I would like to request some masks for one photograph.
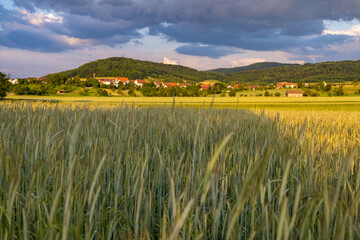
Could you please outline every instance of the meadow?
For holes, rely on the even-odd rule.
[[[360,97],[344,96],[346,97],[304,97],[298,98],[276,97],[221,97],[218,95],[215,97],[211,96],[205,97],[129,97],[121,97],[113,96],[109,97],[81,96],[24,96],[10,95],[6,97],[11,100],[33,100],[46,102],[51,101],[67,104],[80,103],[84,103],[84,105],[94,105],[101,106],[105,105],[120,106],[125,105],[130,106],[134,104],[138,107],[169,106],[185,107],[208,108],[210,107],[215,108],[250,109],[252,110],[257,109],[287,110],[321,110],[344,111],[360,111]]]
[[[135,105],[98,105],[10,102],[0,102],[0,239],[290,239],[356,239],[360,237],[359,220],[360,177],[359,170],[360,112],[318,111],[223,109],[170,107],[142,108]]]

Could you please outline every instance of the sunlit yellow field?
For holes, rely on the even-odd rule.
[[[57,101],[65,103],[89,103],[98,105],[103,104],[119,105],[123,104],[128,105],[134,104],[138,106],[170,106],[174,104],[180,107],[198,107],[229,108],[262,109],[275,109],[279,110],[284,109],[309,110],[328,110],[351,111],[360,111],[360,97],[322,97],[312,98],[306,97],[298,98],[276,97],[241,97],[237,98],[229,97],[174,97],[176,98],[168,97],[78,97],[56,96],[23,96],[9,95],[8,99],[38,100],[43,101]]]

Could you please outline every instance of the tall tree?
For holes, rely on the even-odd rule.
[[[6,93],[9,91],[10,87],[10,82],[7,80],[9,79],[7,75],[1,72],[0,73],[0,100],[2,100],[6,97]]]

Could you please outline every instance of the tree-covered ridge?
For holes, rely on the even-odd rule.
[[[60,75],[66,78],[74,77],[77,75],[82,78],[86,78],[92,76],[94,72],[96,76],[107,77],[113,77],[117,76],[126,77],[130,79],[142,79],[149,78],[162,79],[171,82],[182,81],[187,80],[199,82],[208,79],[222,79],[221,74],[215,73],[206,73],[187,67],[176,65],[171,65],[146,61],[135,60],[133,59],[121,57],[113,57],[111,58],[103,59],[91,62],[83,65],[78,68],[72,70],[61,72]]]
[[[263,83],[264,84],[286,81],[299,82],[309,82],[309,83],[322,81],[331,82],[338,82],[360,80],[360,61],[341,61],[339,62],[327,62],[312,64],[308,63],[303,65],[291,66],[285,66],[272,68],[261,70],[255,70],[236,73],[228,74],[230,81],[243,82]]]
[[[58,74],[63,78],[66,79],[78,76],[81,78],[89,78],[94,73],[99,77],[126,77],[130,79],[149,79],[167,82],[180,82],[184,81],[199,82],[209,79],[218,80],[230,84],[240,83],[249,84],[267,84],[286,81],[291,82],[306,82],[311,83],[323,81],[330,82],[338,82],[360,80],[360,61],[327,62],[312,64],[278,66],[265,69],[244,71],[233,73],[216,73],[201,71],[187,67],[176,65],[170,65],[121,57],[113,57],[111,58],[99,60],[85,64],[76,69],[65,71]],[[56,74],[51,74],[45,77],[49,79]]]
[[[233,73],[246,71],[255,70],[265,69],[282,66],[295,66],[300,64],[289,64],[285,63],[269,62],[258,62],[260,63],[256,63],[245,66],[240,67],[228,68],[221,68],[208,70],[207,72],[227,73]]]

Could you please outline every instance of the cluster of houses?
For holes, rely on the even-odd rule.
[[[146,80],[137,79],[135,80],[129,80],[128,78],[122,77],[118,77],[114,78],[100,78],[99,81],[101,84],[110,85],[112,84],[118,87],[118,86],[120,82],[125,85],[126,84],[132,83],[136,86],[142,87],[145,82],[146,84]],[[186,87],[190,84],[186,83],[172,83],[156,82],[155,80],[154,84],[158,87],[162,87],[161,86],[165,88],[172,87]],[[280,82],[276,84],[276,89],[285,88],[298,88],[298,84],[296,83],[284,82]],[[257,90],[262,87],[260,86],[254,85],[250,86],[246,86],[242,84],[236,84],[232,86],[227,86],[227,88],[231,88],[238,89],[241,87],[251,90]],[[210,84],[202,84],[200,89],[208,89],[210,86]]]
[[[112,78],[104,79],[100,78],[99,81],[101,84],[110,85],[112,84],[118,87],[119,83],[126,84],[133,83],[135,86],[142,87],[145,82],[146,84],[146,80],[137,79],[135,80],[129,80],[128,78],[122,77],[115,77],[117,78]],[[186,87],[190,84],[186,83],[172,83],[156,82],[155,80],[154,84],[158,87],[170,88],[171,87],[179,87],[181,88]],[[281,82],[277,83],[275,88],[278,89],[284,88],[291,89],[298,88],[298,84],[297,83],[285,82]],[[240,87],[251,90],[257,90],[261,88],[261,86],[254,85],[250,86],[246,86],[241,84],[236,84],[233,86],[227,86],[227,88],[239,89]],[[285,93],[287,97],[302,97],[304,93],[300,90],[289,90]],[[202,84],[200,89],[203,90],[210,88],[210,84]]]
[[[18,83],[18,79],[9,79],[9,82],[12,84],[17,84]]]
[[[99,80],[100,84],[109,85],[113,85],[117,87],[119,86],[119,83],[126,84],[133,83],[136,87],[141,87],[148,81],[142,79],[130,80],[124,77],[117,77],[115,78],[100,78]],[[166,88],[177,87],[183,88],[188,86],[188,83],[167,83],[155,81],[154,83],[156,87],[162,87]],[[278,89],[284,88],[289,89],[293,89],[298,88],[298,84],[289,82],[278,82],[275,88]],[[252,90],[257,90],[261,88],[261,86],[254,85],[248,86],[241,84],[236,84],[232,86],[227,86],[228,89],[237,89],[242,88]],[[286,97],[302,97],[304,93],[300,90],[286,90]],[[201,90],[205,90],[210,88],[210,84],[202,84],[200,88]],[[18,79],[8,79],[13,84],[18,84]],[[39,78],[35,80],[43,81],[44,79]],[[307,87],[308,84],[303,84]],[[324,83],[326,87],[326,83],[324,82]],[[93,77],[95,78],[95,74]]]
[[[132,83],[136,86],[138,87],[142,87],[144,83],[148,82],[145,80],[138,79],[134,80],[129,80],[128,78],[120,77],[115,77],[117,78],[112,78],[104,79],[100,78],[99,80],[100,84],[102,84],[109,85],[114,84],[117,88],[120,82],[125,85],[126,84]],[[166,88],[175,87],[179,87],[181,88],[186,87],[191,84],[185,83],[167,83],[155,81],[154,83],[156,87],[162,87]],[[202,88],[205,89],[209,88],[209,85],[202,85]]]

